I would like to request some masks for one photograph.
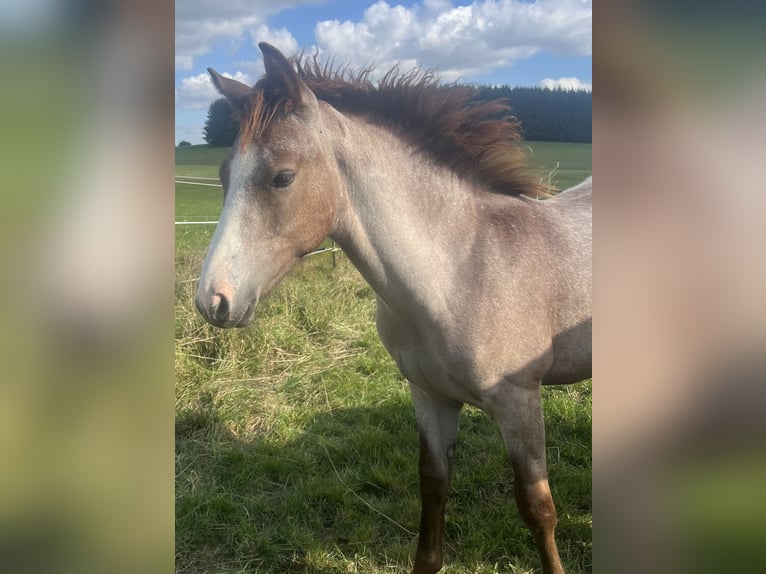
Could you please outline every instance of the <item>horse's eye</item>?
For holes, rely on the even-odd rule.
[[[295,173],[290,171],[284,171],[277,174],[272,181],[271,186],[275,188],[285,188],[289,186],[293,181],[295,177]]]

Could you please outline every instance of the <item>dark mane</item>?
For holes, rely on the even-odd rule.
[[[521,144],[520,124],[511,116],[508,100],[478,101],[475,87],[457,84],[441,85],[435,72],[418,70],[403,72],[397,67],[387,72],[379,82],[373,83],[369,78],[371,68],[354,71],[347,67],[334,67],[332,63],[320,64],[316,57],[301,55],[292,60],[300,77],[316,96],[342,112],[362,115],[370,120],[395,131],[439,162],[465,177],[472,178],[493,192],[510,195],[546,196],[544,188],[526,169],[526,150]],[[250,118],[243,118],[242,135],[247,140],[261,134],[273,117],[290,111],[293,103],[272,96],[270,83],[267,75],[256,84]]]

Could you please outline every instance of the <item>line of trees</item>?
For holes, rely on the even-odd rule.
[[[226,98],[220,98],[211,103],[208,109],[207,118],[203,130],[203,139],[212,147],[228,147],[233,144],[238,132],[239,126],[234,116],[234,111]]]
[[[478,100],[489,100],[504,98],[510,102],[512,114],[520,121],[524,139],[530,141],[548,141],[592,143],[592,93],[585,91],[567,91],[560,89],[553,90],[539,87],[480,87],[477,96]]]
[[[553,90],[537,87],[482,86],[477,88],[477,100],[489,100],[503,98],[508,99],[512,108],[512,114],[520,121],[525,140],[592,143],[592,93],[584,91],[567,91],[559,89]],[[236,138],[238,127],[233,111],[227,100],[222,98],[215,101],[210,105],[203,132],[205,141],[213,147],[222,147],[231,146]]]

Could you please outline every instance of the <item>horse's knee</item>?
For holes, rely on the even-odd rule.
[[[537,534],[552,532],[557,523],[557,514],[554,502],[547,481],[540,481],[533,484],[522,484],[516,482],[514,490],[516,500],[520,515],[529,528]]]
[[[419,477],[420,492],[423,499],[438,501],[447,497],[449,486],[449,478],[447,472],[433,472],[421,470]]]
[[[419,468],[420,487],[422,496],[441,498],[446,496],[450,481],[454,448],[450,446],[445,453],[440,453],[434,454],[424,440],[421,441]]]

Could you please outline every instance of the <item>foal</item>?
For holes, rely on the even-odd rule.
[[[195,303],[206,320],[219,327],[244,327],[251,322],[257,304],[301,258],[330,236],[339,244],[377,294],[377,325],[381,340],[409,382],[420,433],[420,488],[423,508],[413,574],[433,574],[442,567],[445,503],[451,480],[459,411],[465,402],[483,409],[498,423],[514,469],[514,493],[521,516],[533,533],[545,573],[564,572],[553,536],[557,519],[547,477],[540,385],[575,383],[591,376],[591,179],[545,202],[531,199],[538,187],[521,173],[517,125],[506,119],[504,103],[475,103],[470,87],[440,87],[430,74],[389,72],[377,86],[363,73],[351,76],[302,59],[291,62],[272,46],[260,43],[267,74],[252,88],[209,70],[216,87],[238,111],[241,120],[240,135],[219,170],[224,189],[224,207],[204,264]]]

